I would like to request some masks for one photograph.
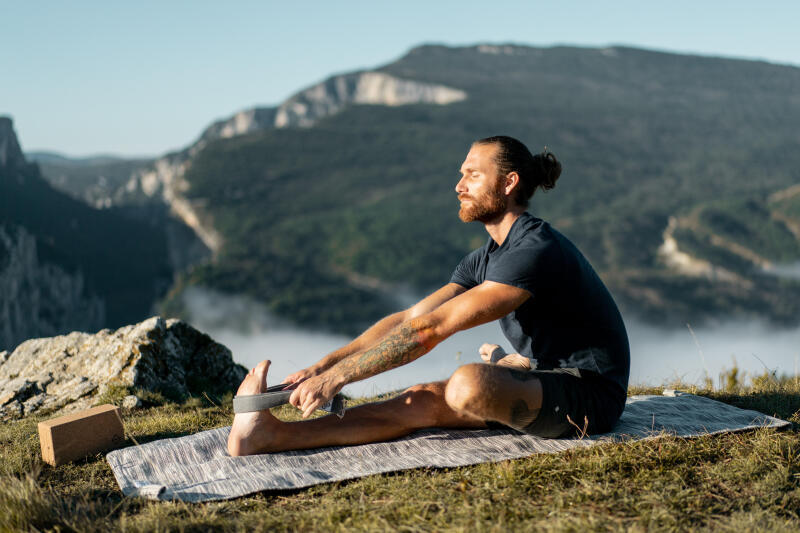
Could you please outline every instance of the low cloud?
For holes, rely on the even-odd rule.
[[[740,370],[751,376],[767,371],[782,374],[796,374],[800,358],[800,329],[777,329],[759,322],[730,321],[714,327],[665,329],[628,317],[626,321],[632,353],[630,384],[660,386],[679,379],[687,383],[701,383],[707,374],[717,386],[719,373],[736,364]],[[241,296],[232,296],[204,289],[192,288],[185,293],[185,301],[191,323],[231,349],[235,360],[249,368],[264,359],[272,360],[269,384],[279,383],[287,375],[314,363],[331,351],[348,343],[351,339],[344,336],[299,328],[275,317],[262,304]],[[500,344],[507,351],[512,351],[497,323],[493,322],[458,334],[440,344],[430,353],[410,364],[363,381],[348,385],[343,392],[352,396],[371,395],[404,388],[417,383],[447,379],[460,364],[479,362],[478,347],[485,342]]]

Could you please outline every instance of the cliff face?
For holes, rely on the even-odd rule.
[[[464,91],[440,85],[401,79],[381,72],[366,72],[332,77],[324,82],[302,91],[289,99],[277,109],[274,127],[309,127],[320,119],[333,114],[351,104],[363,104],[393,106],[417,104],[434,104],[445,105],[466,99],[467,95]]]
[[[206,142],[220,138],[228,138],[265,129],[292,127],[310,127],[321,119],[336,113],[349,105],[358,104],[393,106],[420,104],[431,104],[446,105],[466,99],[467,95],[464,91],[441,85],[399,78],[382,72],[370,71],[333,76],[320,83],[300,91],[276,107],[254,108],[240,112],[227,119],[216,122],[202,133],[201,140]]]
[[[166,289],[172,278],[168,263],[166,245],[160,228],[155,228],[147,222],[129,220],[115,211],[94,209],[54,189],[42,178],[38,166],[25,160],[10,119],[0,117],[0,145],[3,157],[0,166],[0,349],[10,349],[27,338],[58,334],[73,330],[95,330],[105,326],[117,326],[149,316],[153,303]]]
[[[18,141],[13,129],[13,125],[10,118],[0,116],[0,167],[15,167],[25,163],[25,159],[22,152]]]
[[[81,272],[70,273],[56,265],[39,263],[35,238],[22,228],[12,232],[0,225],[0,304],[0,348],[12,347],[33,336],[53,335],[70,330],[98,330],[105,322],[105,307],[102,299],[86,294],[84,277]]]
[[[38,256],[36,238],[23,228],[3,222],[4,213],[0,213],[0,349],[15,346],[33,335],[53,335],[70,329],[99,328],[105,321],[105,309],[101,299],[87,295],[84,277],[80,270],[69,272],[57,265],[40,263]],[[17,186],[25,180],[25,173],[17,171],[27,164],[15,134],[11,118],[0,116],[0,180],[13,180]],[[0,187],[0,193],[5,201],[13,201],[8,190]],[[7,211],[4,201],[0,208]]]

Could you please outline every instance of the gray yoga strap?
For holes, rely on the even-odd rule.
[[[292,390],[282,390],[286,385],[282,384],[267,388],[267,392],[253,395],[238,395],[233,398],[233,407],[234,413],[241,413],[265,410],[274,407],[288,403]],[[333,399],[320,408],[321,409],[335,414],[341,418],[344,416],[344,404],[342,396],[337,394]]]
[[[259,411],[268,409],[288,403],[292,391],[279,391],[275,392],[270,392],[252,395],[236,396],[233,399],[233,407],[234,413],[239,413]]]

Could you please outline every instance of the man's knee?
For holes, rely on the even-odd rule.
[[[446,405],[444,401],[444,396],[445,386],[444,382],[436,382],[411,386],[404,391],[400,397],[404,409],[407,408],[414,411],[414,416],[428,425],[436,425],[442,415],[442,411]]]
[[[448,406],[455,411],[481,416],[486,397],[487,375],[488,364],[468,364],[458,368],[447,382],[444,397]]]
[[[416,404],[421,405],[436,402],[441,403],[444,392],[444,382],[435,382],[415,385],[408,388],[403,392],[404,400],[404,404],[409,405]]]

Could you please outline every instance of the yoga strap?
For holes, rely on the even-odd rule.
[[[252,395],[242,395],[233,397],[233,407],[234,413],[239,413],[259,411],[268,409],[288,403],[292,390],[280,390]],[[344,415],[344,404],[341,395],[337,394],[331,401],[319,408],[332,413],[342,418]]]

